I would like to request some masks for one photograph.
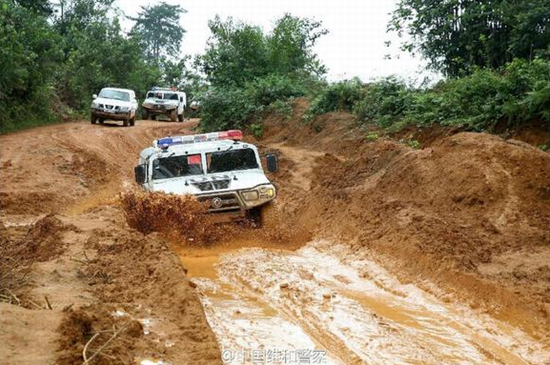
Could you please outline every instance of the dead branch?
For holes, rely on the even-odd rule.
[[[52,306],[47,296],[45,294],[45,298],[48,308],[51,310],[53,310]]]
[[[84,361],[82,365],[86,365],[90,363],[91,360],[101,353],[120,333],[126,329],[127,325],[127,324],[123,326],[112,335],[94,354],[88,358],[87,357],[87,349],[89,345],[96,337],[100,335],[100,333],[95,333],[85,346],[84,350],[83,351],[83,357],[85,361]]]

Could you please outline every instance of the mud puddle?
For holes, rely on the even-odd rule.
[[[548,345],[536,341],[519,330],[489,317],[453,303],[445,303],[412,285],[401,284],[375,263],[367,260],[357,260],[346,247],[327,242],[313,242],[295,252],[268,248],[251,248],[195,251],[181,255],[181,260],[198,289],[208,321],[215,333],[222,349],[222,357],[226,364],[260,363],[334,363],[357,364],[363,363],[384,364],[541,364],[550,362]]]

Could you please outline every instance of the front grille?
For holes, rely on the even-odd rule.
[[[198,197],[198,200],[201,202],[207,203],[210,211],[223,211],[240,209],[240,204],[238,199],[236,193],[229,193],[225,194],[220,194]],[[220,198],[221,202],[219,206],[214,206],[213,200]]]

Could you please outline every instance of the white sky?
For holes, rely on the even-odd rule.
[[[424,62],[407,54],[397,51],[398,38],[394,35],[386,34],[386,26],[390,17],[389,13],[394,9],[396,0],[350,0],[328,1],[304,0],[204,0],[197,1],[188,0],[166,0],[167,3],[180,5],[189,12],[182,16],[181,24],[187,31],[182,43],[182,54],[198,54],[203,53],[210,32],[206,23],[217,14],[224,19],[230,16],[242,21],[260,26],[266,31],[272,30],[273,22],[286,12],[296,16],[314,18],[323,22],[323,26],[331,32],[319,40],[315,50],[329,70],[328,79],[333,80],[348,79],[358,75],[363,81],[394,74],[408,78],[417,79],[429,75],[424,70]],[[126,15],[135,16],[142,5],[155,4],[150,0],[115,0]],[[390,39],[395,46],[391,48],[392,60],[385,60],[384,56],[391,52],[383,43]],[[123,27],[129,29],[132,25],[131,21],[123,22]]]

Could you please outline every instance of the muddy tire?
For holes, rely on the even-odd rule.
[[[253,222],[256,227],[261,228],[265,228],[270,229],[275,228],[278,226],[280,219],[279,212],[277,208],[273,202],[268,203],[263,205],[249,210],[248,213],[248,218]]]
[[[124,119],[123,122],[123,126],[126,127],[129,125],[130,120],[128,119]]]
[[[100,124],[104,124],[105,119],[101,118],[99,118],[99,122]]]
[[[91,124],[96,124],[97,122],[97,117],[92,114],[91,117],[90,122],[91,120]]]
[[[135,126],[135,118],[136,118],[134,114],[134,117],[131,118],[129,122],[130,124],[130,126]]]
[[[151,120],[156,121],[156,115],[151,115]]]
[[[142,117],[144,120],[148,120],[149,118],[149,114],[147,109],[143,109],[142,116]]]
[[[176,122],[177,118],[177,110],[173,110],[170,114],[170,121],[172,122]]]
[[[186,112],[182,111],[182,112],[179,116],[178,114],[178,118],[179,122],[184,122],[184,113]]]

